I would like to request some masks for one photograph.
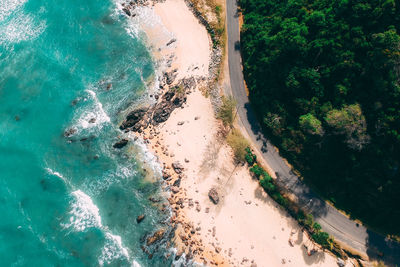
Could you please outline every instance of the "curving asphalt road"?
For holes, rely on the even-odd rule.
[[[239,24],[236,0],[226,0],[226,15],[228,43],[228,58],[230,82],[230,89],[233,96],[237,102],[237,112],[239,124],[246,130],[255,148],[262,154],[264,159],[273,170],[278,173],[277,182],[291,193],[297,196],[300,205],[313,214],[316,221],[321,225],[323,230],[327,232],[337,240],[347,245],[362,254],[367,255],[371,258],[377,258],[385,261],[386,264],[393,265],[400,263],[400,244],[386,241],[384,237],[369,230],[365,227],[358,224],[341,213],[332,206],[328,204],[314,193],[297,176],[292,173],[290,168],[276,150],[271,143],[262,136],[260,126],[250,104],[245,89],[241,61]]]

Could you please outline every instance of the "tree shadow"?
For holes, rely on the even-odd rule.
[[[307,249],[303,246],[302,247],[302,254],[304,261],[307,265],[310,265],[320,263],[325,261],[325,254],[323,251],[319,251],[310,256],[309,257]]]
[[[367,240],[367,253],[368,257],[372,260],[382,261],[388,266],[399,266],[400,262],[400,245],[398,242],[390,240],[379,234],[370,230],[367,230],[368,237]]]

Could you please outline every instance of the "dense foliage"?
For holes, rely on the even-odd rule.
[[[400,175],[399,171],[400,155],[400,30],[400,1],[389,0],[239,0],[244,16],[244,23],[241,36],[241,44],[246,81],[250,91],[250,97],[267,134],[282,153],[323,196],[371,226],[387,233],[400,234]]]

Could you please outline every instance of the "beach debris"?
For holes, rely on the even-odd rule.
[[[283,258],[281,262],[283,263],[281,264],[286,264],[286,260],[284,259]]]
[[[176,124],[179,126],[183,125],[185,122],[184,121],[180,121]]]
[[[174,38],[170,40],[166,45],[167,46],[168,46],[177,41],[178,40]]]
[[[217,227],[213,226],[212,231],[212,236],[215,237],[216,233],[216,228]]]
[[[189,163],[189,159],[186,158],[184,159],[185,163]]]
[[[257,267],[257,264],[253,262],[250,266],[251,267]]]
[[[165,233],[166,230],[163,228],[158,230],[154,233],[154,234],[148,237],[146,242],[147,246],[149,246],[160,240],[164,237]]]
[[[184,169],[183,165],[180,162],[176,161],[172,163],[172,167],[177,174],[181,174]]]
[[[123,139],[117,142],[112,146],[115,148],[120,149],[125,146],[127,145],[128,141],[128,139]]]
[[[209,213],[209,207],[206,207],[205,209],[205,213]]]
[[[137,223],[140,223],[144,220],[145,216],[144,214],[140,215],[136,218]]]
[[[208,195],[210,199],[214,204],[218,204],[219,200],[219,196],[217,190],[215,188],[211,188],[209,191]]]
[[[288,242],[291,247],[294,247],[294,244],[292,239],[290,238],[289,238]]]
[[[200,118],[200,116],[197,116],[193,119],[195,120],[199,120]]]

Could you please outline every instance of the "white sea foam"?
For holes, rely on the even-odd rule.
[[[102,103],[98,100],[96,93],[92,90],[89,89],[85,91],[88,92],[94,102],[94,108],[90,111],[83,113],[79,119],[78,120],[79,126],[84,129],[91,127],[97,126],[101,126],[104,123],[108,123],[110,122],[110,118],[104,110],[103,107]],[[94,118],[96,119],[94,123],[90,123],[89,120],[93,118]]]
[[[66,227],[73,227],[77,231],[83,231],[88,228],[92,227],[96,227],[100,228],[102,227],[101,218],[99,214],[99,208],[95,205],[90,197],[80,190],[77,190],[71,193],[74,196],[75,200],[72,204],[72,208],[70,212],[71,216],[68,224],[64,225]]]
[[[49,174],[59,177],[62,181],[63,179],[64,183],[68,184],[68,183],[67,179],[58,172],[56,171],[54,171],[50,168],[45,168],[45,169]]]
[[[0,0],[0,22],[4,20],[6,18],[11,14],[19,9],[25,4],[27,0]]]
[[[123,258],[129,260],[129,255],[128,251],[122,244],[121,237],[116,235],[114,235],[108,232],[106,232],[106,243],[104,247],[103,248],[101,257],[99,259],[99,265],[102,266],[105,264],[110,264],[113,260]]]
[[[46,27],[46,23],[43,21],[38,21],[36,18],[29,14],[27,14],[22,10],[26,0],[0,0],[0,45],[7,45],[27,40],[33,39],[40,35],[44,31]]]
[[[97,97],[96,93],[92,89],[95,89],[91,87],[85,91],[89,95],[83,99],[84,101],[89,102],[83,109],[78,109],[73,120],[75,125],[71,128],[76,128],[79,134],[83,130],[89,130],[93,128],[96,129],[102,129],[106,123],[110,123],[111,119],[105,111],[102,104]],[[90,122],[93,118],[95,122]]]

